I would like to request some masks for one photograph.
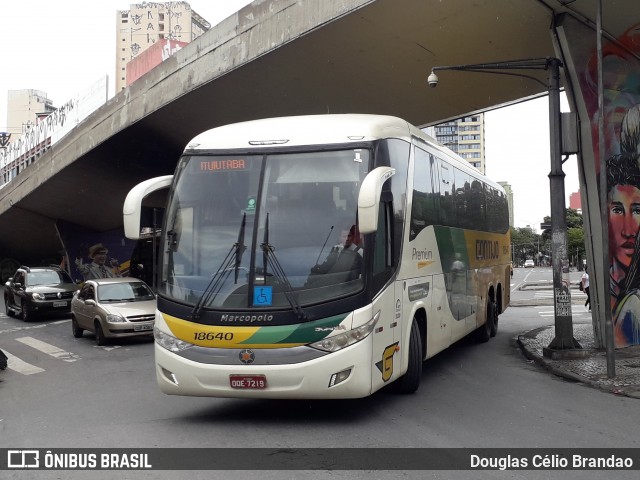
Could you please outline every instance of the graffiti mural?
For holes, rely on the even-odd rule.
[[[640,24],[631,26],[614,41],[604,42],[602,49],[603,87],[604,153],[607,182],[607,191],[599,193],[606,195],[607,205],[609,248],[608,252],[609,268],[607,286],[611,295],[610,309],[614,326],[614,341],[616,348],[640,344],[640,129]],[[600,167],[599,149],[598,69],[598,59],[595,47],[595,34],[589,35],[586,40],[578,41],[577,28],[573,32],[574,38],[567,42],[570,46],[571,54],[584,112],[588,116],[593,157],[593,164],[584,166],[585,171],[596,172],[591,178],[598,178]],[[591,192],[597,191],[597,185],[593,181]]]

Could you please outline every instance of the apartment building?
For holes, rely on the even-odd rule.
[[[11,135],[11,142],[13,143],[23,136],[26,132],[37,124],[38,120],[45,117],[55,110],[51,100],[47,98],[47,94],[41,91],[32,89],[24,89],[20,90],[9,90],[7,102],[7,130]]]
[[[127,86],[127,72],[126,65],[155,44],[164,40],[174,42],[189,43],[212,27],[209,23],[192,9],[189,3],[182,1],[172,2],[147,2],[130,4],[130,10],[118,10],[116,22],[116,57],[115,92],[119,92]]]
[[[502,186],[505,191],[507,199],[509,212],[509,225],[514,228],[514,196],[513,191],[511,186],[508,182],[504,181],[498,181],[497,183]]]
[[[473,115],[436,125],[425,130],[429,134],[434,137],[437,141],[455,152],[460,156],[465,159],[482,173],[485,174],[485,156],[484,113],[473,114]]]

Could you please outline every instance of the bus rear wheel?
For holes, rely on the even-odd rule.
[[[476,340],[480,343],[484,343],[488,342],[491,337],[495,335],[494,333],[492,336],[492,332],[495,327],[497,330],[497,324],[494,324],[494,318],[497,317],[497,307],[494,301],[493,302],[490,298],[487,303],[486,312],[486,319],[483,325],[476,329],[475,335]]]
[[[490,329],[490,336],[495,337],[497,333],[498,329],[498,308],[497,303],[492,301],[489,305],[492,307],[489,311],[489,318],[491,318]]]
[[[422,372],[423,357],[422,352],[422,343],[420,337],[420,330],[415,319],[412,323],[409,342],[408,364],[408,368],[405,374],[395,382],[395,389],[398,393],[407,394],[415,393],[419,388]]]

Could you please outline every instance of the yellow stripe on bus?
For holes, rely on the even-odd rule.
[[[290,343],[281,342],[281,340],[290,336],[292,330],[292,326],[278,327],[270,327],[270,333],[258,335],[255,342],[250,341],[263,327],[243,326],[239,327],[231,326],[213,326],[190,322],[185,320],[162,313],[163,318],[174,336],[189,343],[208,348],[284,348],[299,346],[305,344],[300,342]],[[266,339],[269,343],[263,343]]]
[[[510,233],[502,234],[489,233],[469,230],[465,230],[464,234],[468,257],[471,269],[499,264],[507,264],[511,261]]]

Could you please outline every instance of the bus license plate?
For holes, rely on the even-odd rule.
[[[237,389],[265,389],[267,385],[266,376],[264,375],[230,375],[230,387]]]

